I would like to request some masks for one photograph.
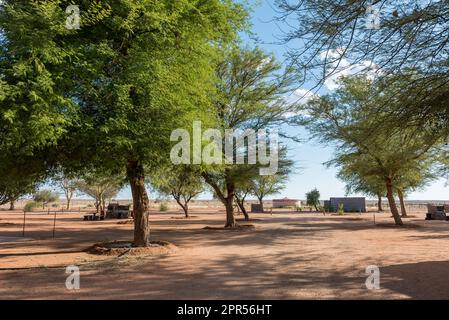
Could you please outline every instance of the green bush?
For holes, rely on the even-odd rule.
[[[24,209],[25,212],[29,212],[33,211],[34,208],[38,208],[39,206],[39,209],[42,205],[41,203],[34,201],[30,201],[25,204]]]
[[[165,203],[161,203],[159,207],[159,211],[163,212],[168,211],[168,205]]]
[[[344,213],[344,205],[345,204],[341,203],[339,205],[338,213],[339,215],[343,215]]]

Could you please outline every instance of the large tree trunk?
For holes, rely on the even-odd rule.
[[[9,211],[10,210],[14,210],[15,208],[15,200],[11,200],[10,203]]]
[[[398,193],[399,201],[400,199],[401,212],[401,216],[403,217],[407,217],[407,213],[404,200],[404,195],[401,189],[397,189]]]
[[[145,187],[145,183],[144,170],[142,165],[139,161],[133,160],[129,160],[127,166],[127,175],[130,185],[132,194],[133,202],[134,226],[134,239],[133,246],[138,247],[145,247],[149,245],[150,230],[149,227],[149,199]]]
[[[379,212],[383,212],[382,201],[382,196],[380,195],[378,195],[378,210]]]
[[[392,180],[388,178],[386,181],[387,195],[391,212],[395,221],[396,226],[397,225],[403,225],[403,223],[398,211],[395,201],[394,197],[393,186],[391,181]]]
[[[233,204],[234,198],[233,196],[228,196],[226,199],[225,205],[226,209],[226,221],[225,228],[231,228],[236,227],[236,224],[234,214],[234,208]]]

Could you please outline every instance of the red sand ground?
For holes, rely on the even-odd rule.
[[[92,255],[82,251],[95,243],[116,240],[128,240],[132,238],[132,224],[118,224],[116,220],[84,222],[80,213],[66,213],[57,217],[56,238],[52,239],[53,215],[28,214],[25,238],[21,238],[23,216],[19,213],[0,212],[0,299],[223,299],[327,299],[356,298],[369,299],[414,298],[449,299],[449,222],[437,221],[424,221],[424,214],[420,213],[405,221],[414,227],[393,228],[390,213],[376,214],[377,227],[373,223],[373,214],[338,216],[324,216],[313,213],[293,213],[253,214],[255,229],[241,230],[205,230],[205,226],[221,227],[224,223],[224,211],[192,210],[195,219],[170,219],[182,213],[173,212],[161,213],[153,212],[151,216],[152,240],[167,240],[178,247],[170,254],[142,257],[116,257]],[[65,267],[72,264],[79,265],[81,272],[81,290],[74,292],[65,288]],[[378,265],[381,273],[380,290],[367,290],[365,286],[365,268],[369,265]]]

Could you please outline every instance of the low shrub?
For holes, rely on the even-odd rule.
[[[168,205],[165,203],[160,203],[159,210],[161,212],[169,211],[168,210]]]
[[[342,203],[339,204],[338,213],[340,215],[344,215],[344,204]]]
[[[29,212],[33,211],[34,208],[42,207],[42,204],[38,202],[34,201],[30,201],[25,204],[24,209],[25,212]]]

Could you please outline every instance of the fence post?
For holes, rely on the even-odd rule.
[[[23,224],[22,237],[26,236],[25,235],[25,231],[26,217],[26,210],[23,210],[24,214],[23,219]]]
[[[55,238],[55,232],[56,218],[57,212],[55,209],[54,216],[53,231],[53,238]]]

